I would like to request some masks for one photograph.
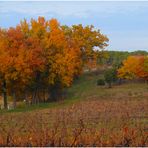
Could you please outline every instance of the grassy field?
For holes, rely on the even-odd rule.
[[[148,86],[143,83],[127,83],[120,85],[116,85],[109,89],[104,86],[97,86],[96,82],[99,77],[103,76],[89,73],[82,76],[77,80],[74,83],[72,87],[68,88],[67,93],[66,100],[55,103],[46,103],[28,107],[21,106],[14,110],[6,111],[1,111],[0,118],[0,146],[148,146],[148,129],[147,125],[148,121]]]
[[[108,90],[106,86],[97,86],[97,79],[103,77],[102,75],[98,75],[94,73],[86,73],[86,74],[82,76],[77,80],[74,83],[71,87],[66,90],[66,97],[64,100],[54,103],[41,103],[37,105],[27,106],[26,107],[25,103],[19,103],[16,109],[6,111],[2,110],[0,110],[0,113],[20,112],[32,111],[37,109],[37,110],[49,108],[60,108],[68,105],[72,105],[74,103],[87,100],[91,100],[95,99],[102,100],[110,99],[108,100],[116,99],[120,99],[127,98],[132,99],[130,98],[140,99],[147,98],[148,96],[148,85],[144,83],[139,83],[131,82],[120,85],[116,85],[109,89]]]

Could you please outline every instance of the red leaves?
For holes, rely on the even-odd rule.
[[[106,46],[105,42],[109,41],[106,37],[99,32],[101,31],[96,31],[93,26],[88,26],[84,27],[81,25],[74,25],[71,27],[65,27],[60,25],[56,19],[52,19],[48,21],[44,17],[40,17],[36,20],[32,18],[30,22],[25,21],[21,21],[19,25],[15,27],[11,27],[7,30],[0,30],[0,75],[3,75],[3,78],[5,78],[11,89],[16,86],[27,87],[34,84],[33,88],[39,89],[40,84],[44,84],[47,88],[52,85],[56,85],[60,83],[60,88],[67,87],[71,85],[73,81],[74,77],[79,75],[83,69],[83,65],[87,64],[89,68],[94,68],[96,65],[96,54],[93,48],[97,46],[97,47],[102,48]],[[18,87],[16,90],[19,91]]]

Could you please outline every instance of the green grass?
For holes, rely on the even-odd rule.
[[[43,103],[42,103],[35,105],[27,106],[24,104],[23,104],[15,109],[6,111],[7,110],[0,110],[0,113],[5,113],[20,112],[24,112],[43,109],[52,108],[59,108],[76,103],[80,101],[91,99],[121,99],[126,98],[128,97],[129,99],[134,97],[135,98],[144,98],[147,93],[148,89],[148,87],[146,84],[142,83],[131,83],[113,86],[113,87],[109,89],[105,86],[97,86],[97,79],[98,79],[104,76],[100,75],[97,75],[94,73],[87,73],[83,75],[79,78],[80,79],[75,80],[73,85],[69,88],[65,91],[67,91],[67,95],[65,99],[61,102]]]
[[[23,112],[32,111],[37,109],[41,109],[55,107],[59,105],[56,103],[39,103],[39,104],[27,106],[23,105],[24,106],[19,106],[15,109],[8,110],[4,110],[0,111],[0,113],[4,113],[19,112]]]
[[[139,96],[143,97],[143,95],[148,91],[148,87],[146,84],[142,83],[134,83],[132,82],[127,84],[117,85],[116,85],[109,89],[105,86],[97,86],[97,79],[101,77],[102,77],[102,75],[98,75],[100,76],[93,74],[88,74],[80,77],[80,79],[76,81],[72,87],[68,89],[68,96],[69,100],[74,99],[74,100],[78,100],[90,98],[99,98],[97,99],[106,98],[106,99],[108,98],[110,99],[116,97],[128,97],[130,92],[131,96],[138,97],[136,96],[140,97]]]

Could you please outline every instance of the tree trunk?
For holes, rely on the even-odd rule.
[[[36,104],[39,104],[41,99],[40,97],[40,93],[37,88],[36,93]]]
[[[42,92],[41,96],[42,98],[41,102],[45,102],[46,100],[46,93],[44,89],[43,88],[41,94]]]
[[[13,108],[16,108],[16,94],[14,90],[13,91]]]
[[[49,100],[53,102],[60,100],[62,97],[62,89],[59,83],[56,84],[50,87],[50,96]]]
[[[3,80],[2,88],[3,86],[2,90],[3,88],[3,97],[4,105],[4,109],[8,109],[7,98],[7,93],[6,86],[6,82],[7,81]]]
[[[31,105],[29,103],[27,91],[25,91],[25,98],[24,96],[26,104],[27,105]]]
[[[118,85],[121,85],[122,81],[122,79],[120,77],[118,80]]]
[[[36,89],[33,93],[32,100],[32,104],[36,104]]]
[[[112,88],[112,86],[111,82],[109,83],[108,84],[108,88]]]

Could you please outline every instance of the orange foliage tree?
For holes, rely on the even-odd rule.
[[[118,69],[118,77],[121,78],[129,79],[140,78],[144,79],[144,80],[148,81],[148,57],[146,56],[129,56],[124,62],[123,60],[123,65],[122,67]]]
[[[80,23],[79,25],[74,25],[71,27],[66,26],[62,26],[63,29],[65,33],[67,38],[73,40],[75,44],[76,44],[79,49],[81,53],[82,65],[90,69],[93,68],[95,68],[97,60],[98,53],[98,49],[104,50],[103,49],[107,46],[108,46],[107,42],[110,40],[98,30],[95,29],[94,26],[87,26],[83,27]]]
[[[81,25],[74,25],[71,27],[65,26],[61,26],[56,19],[47,20],[43,17],[39,17],[37,20],[33,19],[29,22],[25,20],[21,21],[20,24],[13,28],[11,27],[6,30],[0,29],[0,74],[2,89],[4,96],[4,105],[7,109],[7,94],[13,96],[14,102],[14,108],[16,105],[16,99],[19,95],[21,99],[25,97],[26,102],[31,97],[31,103],[37,103],[42,100],[41,93],[46,91],[46,95],[48,91],[48,96],[45,100],[49,99],[54,101],[61,97],[61,92],[64,87],[69,87],[72,83],[75,77],[81,74],[83,67],[86,63],[90,63],[87,65],[94,65],[94,61],[96,60],[96,53],[94,48],[99,47],[97,48],[103,49],[107,44],[108,38],[102,34],[101,34],[99,30],[95,30],[93,26],[88,26],[84,27]]]

